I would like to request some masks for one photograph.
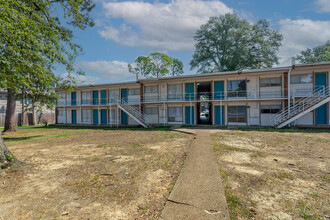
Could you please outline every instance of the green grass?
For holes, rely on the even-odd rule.
[[[234,193],[229,185],[226,185],[225,190],[226,201],[228,206],[230,217],[231,220],[243,219],[242,218],[242,217],[247,218],[249,219],[253,217],[252,213],[250,213],[248,209],[244,206],[239,197],[236,195]]]

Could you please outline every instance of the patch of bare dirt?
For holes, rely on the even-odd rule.
[[[329,218],[330,209],[329,190],[329,180],[330,132],[325,132],[315,133],[315,130],[305,130],[294,132],[290,131],[286,132],[278,132],[274,130],[264,131],[242,130],[223,130],[212,133],[214,149],[226,187],[227,202],[230,210],[232,219],[322,219]]]
[[[162,209],[180,171],[192,137],[187,135],[169,131],[121,130],[51,129],[47,132],[41,129],[24,129],[5,136],[7,144],[15,156],[27,164],[23,167],[5,171],[0,174],[0,219],[34,219],[38,218],[57,219],[158,219]]]

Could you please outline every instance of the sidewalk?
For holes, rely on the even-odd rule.
[[[221,178],[212,147],[211,145],[210,134],[208,130],[198,129],[193,131],[197,134],[191,146],[190,151],[176,183],[161,214],[162,218],[166,220],[174,220],[194,219],[198,220],[205,219],[229,219],[229,216],[226,204]]]

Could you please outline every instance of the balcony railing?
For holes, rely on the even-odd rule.
[[[259,100],[278,99],[282,99],[286,98],[287,91],[281,90],[275,90],[273,91],[251,91],[217,92],[212,93],[210,92],[188,93],[184,94],[176,94],[154,95],[146,95],[135,98],[129,97],[125,99],[120,99],[116,97],[98,99],[80,100],[75,100],[58,102],[57,105],[58,107],[69,106],[102,106],[115,105],[124,100],[130,105],[138,105],[142,103],[153,103],[176,102],[192,102],[215,101],[248,100]]]

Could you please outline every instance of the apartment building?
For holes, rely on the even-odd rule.
[[[309,64],[300,64],[287,67],[253,70],[236,71],[197,75],[189,75],[139,80],[134,82],[80,86],[73,92],[58,90],[60,97],[56,109],[56,124],[99,125],[114,127],[140,125],[147,127],[151,125],[193,125],[206,124],[218,126],[223,125],[252,126],[275,126],[279,128],[286,126],[330,126],[330,120],[329,104],[330,100],[329,91],[329,83],[330,62]]]

